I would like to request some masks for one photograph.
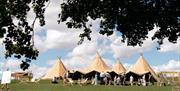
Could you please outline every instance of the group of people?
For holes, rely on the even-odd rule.
[[[146,86],[145,74],[144,76],[143,74],[142,78],[139,78],[138,81],[137,85],[139,86],[143,85],[141,86]]]
[[[112,79],[110,74],[108,73],[101,72],[100,75],[100,84],[102,84],[107,85],[112,83]]]
[[[139,86],[143,86],[155,84],[154,83],[152,80],[152,76],[151,73],[148,77],[148,78],[147,80],[146,75],[142,75],[144,76],[137,78],[137,76],[135,81],[135,79],[132,74],[131,76],[130,74],[129,79],[126,79],[126,77],[127,77],[125,73],[120,75],[114,75],[116,76],[109,75],[111,74],[107,72],[105,73],[106,72],[103,72],[99,73],[95,73],[95,74],[91,79],[91,83],[93,85],[99,85],[97,84],[104,85],[133,85],[135,84]],[[73,81],[70,75],[69,71],[68,71],[64,74],[63,81],[64,85],[68,85],[70,83],[72,86]],[[80,78],[78,81],[79,84],[81,85],[87,81],[88,80],[90,80],[90,79],[86,78],[82,79]],[[52,81],[52,83],[58,83],[58,78],[56,77],[54,77]]]
[[[67,71],[62,78],[63,80],[64,85],[67,85],[68,81],[69,83],[70,74],[69,76],[69,71]],[[52,79],[51,83],[56,84],[60,83],[59,82],[60,77],[56,77],[55,75]]]
[[[147,80],[145,76],[147,75],[143,75],[142,78],[139,78],[138,81],[137,85],[140,86],[154,85],[154,82],[151,74],[150,73]]]
[[[114,76],[114,80],[112,77],[109,73],[108,73],[101,72],[98,76],[97,72],[94,77],[93,79],[92,77],[92,83],[90,84],[97,85],[97,84],[104,85],[113,85],[111,84],[118,85],[125,85],[125,79],[126,81],[125,75]]]
[[[113,79],[109,73],[105,73],[103,72],[101,73],[100,73],[98,77],[98,74],[95,74],[94,78],[92,78],[92,84],[95,85],[99,84],[102,85],[132,85],[130,86],[137,84],[135,85],[142,86],[153,85],[154,83],[155,82],[151,79],[153,79],[151,74],[150,73],[147,80],[145,76],[147,75],[145,75],[141,76],[143,77],[136,78],[136,82],[135,79],[132,74],[131,76],[130,74],[129,78],[129,79],[130,80],[126,79],[126,75],[125,74],[113,76],[115,77]],[[97,78],[99,77],[99,79]]]
[[[123,74],[121,75],[115,76],[113,81],[114,83],[114,85],[127,85],[126,81],[126,77],[125,74]]]
[[[91,80],[92,80],[91,84],[95,85],[99,84],[103,85],[101,84],[107,85],[111,83],[112,82],[111,75],[109,73],[105,73],[103,72],[99,74],[97,72],[94,77],[93,76]]]

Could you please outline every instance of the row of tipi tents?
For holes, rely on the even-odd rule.
[[[148,75],[151,74],[154,79],[159,82],[160,80],[160,79],[153,70],[147,62],[143,56],[144,55],[141,55],[135,64],[127,70],[125,68],[120,62],[121,61],[116,61],[118,62],[114,65],[113,65],[112,69],[108,66],[99,54],[100,53],[97,53],[95,58],[92,62],[88,67],[83,69],[84,70],[77,70],[77,71],[82,73],[84,74],[88,74],[92,72],[99,72],[97,73],[106,72],[113,72],[119,75],[122,74],[127,74],[127,76],[136,75],[134,76],[138,77],[148,74]],[[62,62],[61,59],[58,59],[51,69],[49,69],[49,71],[41,78],[44,79],[52,79],[54,77],[63,77],[66,72],[68,71],[67,69]]]

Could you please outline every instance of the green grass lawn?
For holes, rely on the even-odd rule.
[[[37,84],[38,83],[26,83],[12,82],[9,87],[10,87],[10,91],[171,91],[171,86],[165,86],[167,87],[161,86],[163,87],[153,86],[145,86],[147,87],[139,86],[112,86],[114,85],[110,86],[99,85],[97,86],[90,85],[82,86],[76,85],[76,84],[72,86],[63,86],[62,83],[56,84],[51,84],[51,81],[41,81]]]

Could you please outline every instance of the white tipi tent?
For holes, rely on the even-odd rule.
[[[113,65],[112,71],[113,71],[117,74],[121,74],[126,72],[126,70],[119,60],[117,60],[117,63]]]
[[[67,71],[66,67],[64,65],[60,59],[58,59],[51,69],[50,69],[44,77],[41,78],[44,79],[52,79],[54,77],[63,77],[63,76]]]
[[[96,57],[95,58],[89,66],[88,68],[84,69],[85,70],[81,72],[86,73],[88,73],[93,71],[102,72],[106,72],[110,70],[110,69],[107,65],[103,60],[99,54],[100,53],[96,53]]]
[[[133,73],[138,75],[141,76],[147,73],[149,73],[153,76],[155,80],[159,82],[160,80],[160,79],[153,70],[150,66],[145,59],[142,54],[141,55],[137,61],[127,72],[128,73],[132,72]]]

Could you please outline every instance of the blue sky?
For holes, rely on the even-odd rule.
[[[122,39],[119,33],[115,32],[112,36],[108,37],[98,34],[99,27],[99,23],[100,19],[94,21],[90,19],[90,23],[94,24],[92,28],[93,32],[91,36],[92,40],[91,41],[85,40],[82,45],[77,45],[78,41],[80,40],[79,35],[82,31],[82,29],[68,29],[64,23],[58,24],[57,22],[58,16],[58,12],[60,12],[59,3],[62,1],[57,0],[53,0],[50,4],[45,13],[46,24],[44,27],[40,27],[38,21],[36,21],[35,26],[35,46],[40,52],[39,57],[34,61],[31,64],[30,70],[32,70],[36,76],[40,76],[46,73],[49,68],[54,64],[58,57],[62,57],[61,58],[66,67],[70,69],[76,69],[80,68],[87,67],[90,62],[94,59],[96,52],[99,52],[102,57],[107,64],[111,67],[116,61],[118,58],[122,62],[127,69],[136,62],[140,55],[140,53],[143,53],[144,57],[155,71],[180,71],[180,38],[178,38],[177,44],[168,43],[167,39],[164,40],[164,44],[161,46],[161,50],[156,49],[157,45],[156,40],[152,41],[150,37],[145,41],[142,47],[136,46],[137,47],[126,46],[126,43],[122,43],[121,40]],[[19,68],[20,61],[16,59],[11,59],[11,58],[6,60],[3,57],[3,53],[1,52],[0,58],[5,61],[0,61],[1,68],[5,66],[10,67],[14,71],[21,71]],[[35,16],[31,11],[28,16],[29,23],[33,21]],[[157,31],[158,27],[154,27],[156,28],[150,32],[149,32],[148,36],[151,37],[155,31]],[[1,50],[3,49],[1,44]]]

